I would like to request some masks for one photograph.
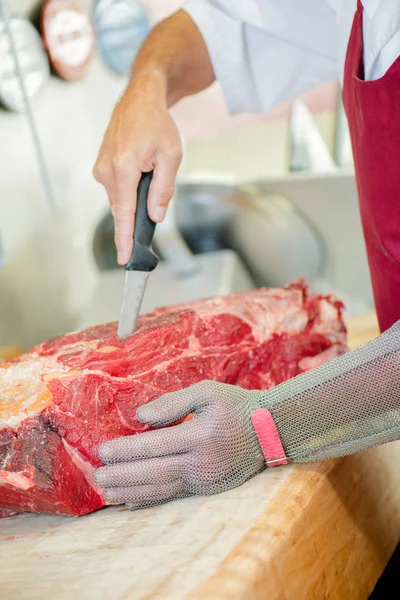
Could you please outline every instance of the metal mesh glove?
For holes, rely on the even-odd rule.
[[[280,435],[287,457],[296,462],[309,462],[348,455],[381,444],[400,439],[400,320],[377,339],[359,348],[304,374],[290,380],[275,388],[263,393],[262,405],[269,409]]]
[[[137,416],[143,422],[153,426],[162,426],[178,420],[192,412],[196,413],[192,419],[177,426],[110,441],[100,448],[100,457],[108,466],[96,470],[96,482],[105,489],[105,497],[109,503],[126,503],[129,508],[148,506],[174,498],[197,494],[212,494],[224,491],[239,485],[264,468],[271,436],[278,433],[286,456],[290,461],[306,462],[341,456],[400,438],[400,323],[372,342],[268,391],[248,391],[237,387],[206,381],[179,392],[168,394],[138,409]],[[257,425],[257,436],[252,420],[261,409],[271,416],[276,426],[263,429],[262,422]]]
[[[105,488],[104,495],[109,503],[126,503],[129,508],[148,506],[174,498],[192,495],[211,495],[236,487],[263,469],[265,464],[263,454],[251,421],[251,414],[258,408],[259,392],[250,392],[234,386],[208,381],[204,381],[184,390],[168,394],[139,408],[136,413],[139,420],[151,426],[158,427],[173,423],[193,412],[193,418],[176,426],[109,441],[100,448],[100,459],[110,465],[96,470],[95,479],[97,484]]]

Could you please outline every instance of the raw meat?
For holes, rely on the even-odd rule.
[[[141,318],[137,332],[125,341],[118,340],[115,324],[102,325],[47,341],[18,359],[0,365],[0,516],[28,510],[73,515],[81,515],[102,507],[105,501],[92,476],[95,467],[101,465],[98,455],[99,444],[113,438],[142,432],[146,428],[135,419],[135,408],[167,392],[180,389],[204,379],[212,379],[252,389],[267,389],[346,350],[346,331],[342,319],[342,304],[333,297],[314,296],[302,281],[282,289],[261,289],[158,310]]]

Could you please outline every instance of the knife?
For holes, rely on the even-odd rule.
[[[130,258],[125,267],[125,281],[120,318],[118,328],[118,336],[123,339],[131,335],[135,330],[149,274],[154,270],[158,263],[158,257],[152,252],[152,243],[156,225],[149,217],[147,204],[148,194],[153,172],[142,173],[137,192],[137,202],[135,220],[135,227],[133,239],[134,247]]]

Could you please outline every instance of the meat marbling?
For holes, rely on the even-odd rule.
[[[331,296],[314,296],[303,281],[279,289],[259,289],[157,310],[141,318],[137,332],[123,342],[116,336],[116,324],[101,325],[47,341],[16,360],[0,365],[0,517],[24,511],[48,512],[69,515],[82,515],[104,506],[105,500],[93,480],[93,470],[100,465],[98,450],[100,444],[116,437],[139,433],[147,428],[135,419],[135,409],[166,392],[179,390],[206,378],[254,389],[267,389],[346,351],[346,332],[342,317],[342,304]]]

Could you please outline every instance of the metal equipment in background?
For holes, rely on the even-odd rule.
[[[300,100],[296,100],[292,103],[289,121],[289,171],[310,171],[316,173],[326,173],[333,172],[336,168],[335,162],[314,120],[313,116],[305,104]]]
[[[288,176],[257,181],[257,186],[266,195],[286,198],[299,212],[319,238],[323,255],[323,261],[318,273],[309,280],[315,290],[321,293],[335,293],[345,304],[349,314],[358,314],[372,310],[374,306],[373,297],[360,217],[356,184],[353,169],[342,169],[332,173],[316,175],[312,173],[305,174],[299,173]]]
[[[175,215],[176,225],[188,246],[195,255],[220,250],[226,247],[226,237],[230,226],[237,212],[237,204],[235,200],[239,201],[241,194],[241,189],[232,183],[216,182],[211,181],[205,177],[199,177],[195,178],[191,177],[182,180],[178,183],[175,196],[176,211]]]
[[[31,23],[24,18],[10,14],[4,0],[0,0],[0,100],[3,105],[16,112],[25,113],[30,131],[48,203],[52,211],[56,206],[56,200],[50,172],[45,157],[33,111],[32,102],[44,89],[50,79],[50,67],[39,35]]]
[[[264,193],[259,186],[251,184],[239,185],[209,182],[193,178],[178,183],[176,195],[176,218],[179,229],[189,247],[196,254],[228,248],[237,252],[249,271],[256,285],[282,286],[289,281],[303,277],[312,280],[321,270],[323,258],[323,246],[316,232],[307,220],[288,199]]]
[[[253,184],[241,187],[241,195],[236,200],[236,210],[225,237],[227,244],[238,252],[247,266],[257,286],[282,286],[303,277],[312,283],[324,269],[324,245],[318,231],[298,208],[286,197],[276,194],[267,194],[259,187]]]
[[[294,172],[328,173],[336,171],[338,167],[350,167],[353,161],[350,135],[342,98],[342,89],[338,82],[336,90],[336,104],[334,134],[334,146],[332,154],[322,136],[310,111],[302,101],[297,99],[292,103],[289,121],[289,171]]]

